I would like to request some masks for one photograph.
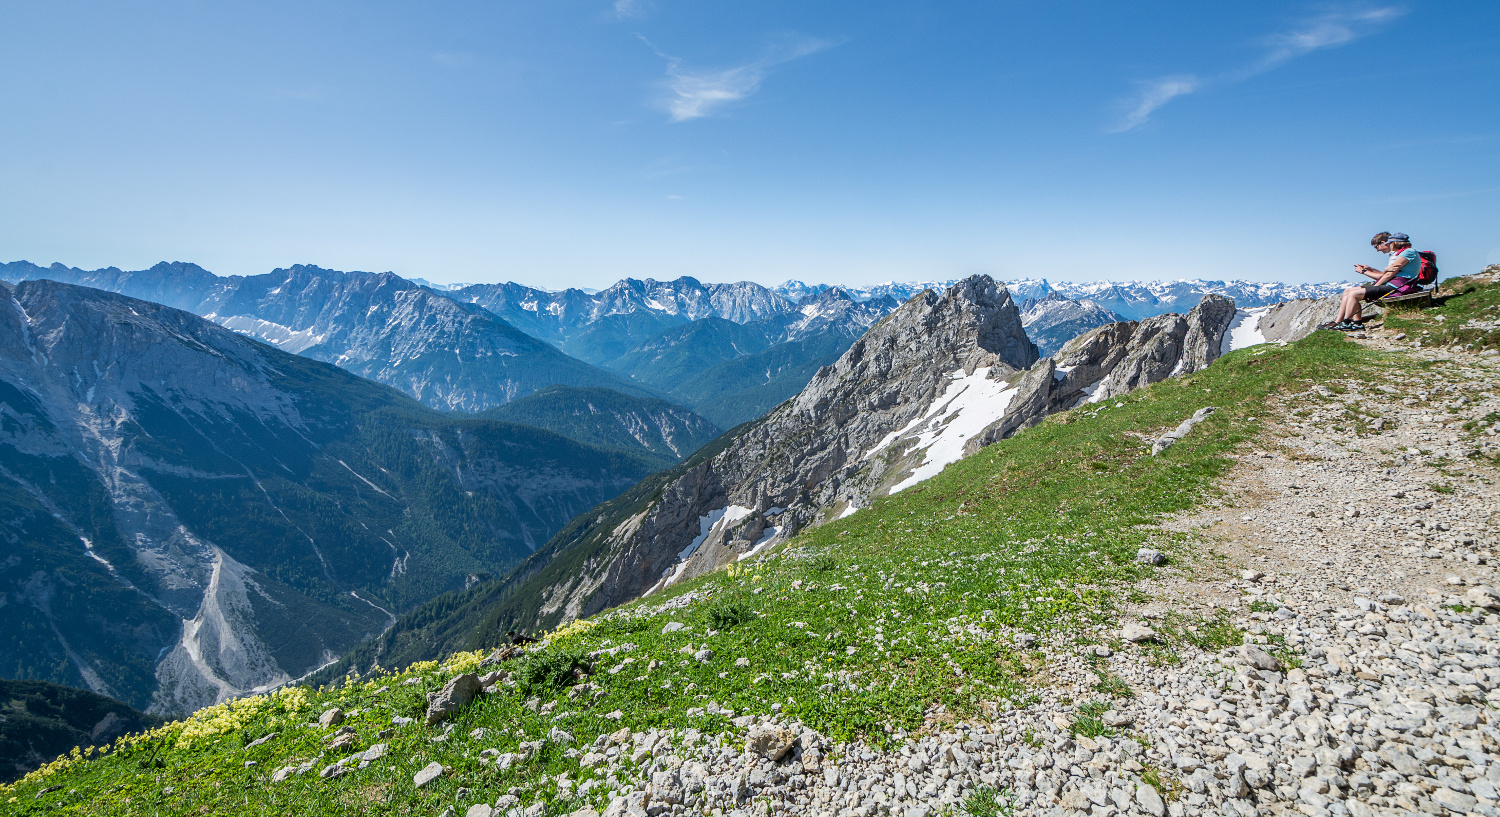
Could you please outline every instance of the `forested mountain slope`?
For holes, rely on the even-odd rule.
[[[384,628],[396,613],[440,593],[504,571],[524,558],[580,512],[634,484],[656,468],[660,458],[591,446],[537,428],[435,413],[396,391],[326,364],[285,353],[180,310],[101,291],[43,280],[1,286],[0,333],[0,533],[7,556],[0,564],[0,672],[87,688],[157,712],[180,712],[300,676]]]
[[[484,412],[479,416],[544,428],[579,441],[604,448],[640,449],[659,457],[664,469],[687,456],[722,433],[716,426],[686,408],[663,400],[636,396],[601,388],[587,389],[553,385],[539,392]]]
[[[125,703],[87,691],[38,681],[0,680],[0,783],[8,783],[75,747],[106,744],[123,735],[140,732],[160,725],[160,719],[137,711]]]

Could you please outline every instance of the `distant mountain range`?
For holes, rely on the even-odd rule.
[[[342,272],[300,265],[262,275],[219,277],[191,263],[161,263],[147,270],[130,272],[112,268],[88,271],[56,265],[43,268],[22,261],[0,266],[0,279],[13,281],[47,279],[97,288],[183,309],[287,351],[338,365],[363,377],[394,386],[435,409],[478,411],[555,384],[589,387],[599,386],[646,394],[625,379],[568,356],[485,311],[457,301],[389,273]]]
[[[554,291],[512,283],[436,286],[386,273],[344,272],[300,265],[257,276],[218,276],[190,263],[163,263],[142,271],[37,266],[24,261],[0,265],[0,280],[52,279],[112,291],[184,309],[288,351],[331,363],[401,390],[433,408],[473,412],[495,407],[552,385],[607,389],[677,401],[724,429],[754,419],[800,390],[820,367],[832,362],[870,325],[925,288],[945,291],[953,282],[895,282],[852,288],[792,281],[770,288],[755,283],[705,284],[689,276],[670,281],[624,279],[601,291],[572,288]],[[1019,303],[1046,303],[1024,316],[1029,332],[1041,320],[1037,343],[1048,350],[1104,322],[1189,310],[1205,294],[1222,294],[1247,307],[1331,293],[1342,285],[1295,285],[1225,281],[1054,283],[1028,278],[1006,285]],[[1087,303],[1068,308],[1059,298]]]
[[[1021,321],[1028,335],[1044,357],[1050,356],[1073,338],[1093,328],[1126,320],[1125,318],[1100,306],[1094,300],[1070,300],[1054,290],[1039,298],[1024,300],[1020,306]]]
[[[1046,279],[1021,279],[1004,283],[1017,301],[1040,300],[1054,293],[1071,300],[1088,300],[1131,321],[1171,312],[1187,312],[1209,293],[1231,298],[1240,308],[1250,308],[1302,298],[1320,298],[1343,291],[1347,283],[1290,284],[1275,282],[1193,280],[1133,282],[1050,282]],[[881,284],[842,287],[858,300],[889,298],[901,303],[927,287],[943,291],[957,282],[951,281],[889,282]],[[827,284],[809,284],[792,280],[771,289],[790,299],[800,299],[830,288]]]
[[[400,612],[437,594],[504,572],[536,549],[572,518],[678,459],[678,452],[715,433],[703,420],[616,394],[609,415],[622,427],[657,427],[656,436],[622,437],[606,448],[514,422],[440,414],[387,387],[318,361],[280,351],[184,311],[95,289],[42,280],[0,285],[0,538],[0,666],[5,674],[83,687],[159,713],[178,713],[304,675],[381,630]]]

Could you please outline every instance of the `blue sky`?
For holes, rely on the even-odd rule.
[[[1379,228],[1410,232],[1452,275],[1500,261],[1500,3],[1486,2],[1325,3],[1047,2],[932,3],[626,0],[450,3],[0,2],[0,259],[133,268],[164,260],[193,260],[221,274],[252,274],[295,263],[392,272],[441,282],[513,280],[542,287],[602,286],[624,276],[777,283],[788,278],[851,283],[990,275],[1081,280],[1198,277],[1304,281],[1349,279],[1350,263],[1377,261],[1365,242]]]

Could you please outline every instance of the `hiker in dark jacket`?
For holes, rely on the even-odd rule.
[[[1323,324],[1320,328],[1342,331],[1357,331],[1363,328],[1363,301],[1373,301],[1390,293],[1406,291],[1416,278],[1421,266],[1420,256],[1412,247],[1409,236],[1403,233],[1379,233],[1370,241],[1374,248],[1389,255],[1385,270],[1380,270],[1361,264],[1355,264],[1356,271],[1374,280],[1373,284],[1349,287],[1343,292],[1338,314],[1334,321]]]

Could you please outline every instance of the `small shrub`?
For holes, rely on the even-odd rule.
[[[526,656],[516,671],[516,678],[519,690],[525,695],[554,692],[575,684],[590,666],[583,650],[569,649],[552,649]]]
[[[1133,690],[1123,678],[1103,668],[1096,667],[1095,671],[1099,679],[1093,687],[1094,690],[1118,698],[1130,698],[1134,696]]]
[[[708,605],[705,614],[705,620],[711,629],[722,631],[726,631],[754,617],[754,612],[744,602],[736,600],[715,600]]]
[[[1212,618],[1190,616],[1169,616],[1161,629],[1172,643],[1186,643],[1206,652],[1212,652],[1243,643],[1244,633],[1232,623],[1229,611],[1220,609]]]
[[[1156,789],[1159,795],[1168,802],[1176,801],[1180,796],[1184,788],[1182,783],[1169,775],[1165,775],[1156,767],[1152,765],[1147,765],[1141,774],[1142,781]]]
[[[1249,608],[1252,612],[1273,612],[1280,608],[1275,603],[1268,601],[1258,599],[1250,603]]]

